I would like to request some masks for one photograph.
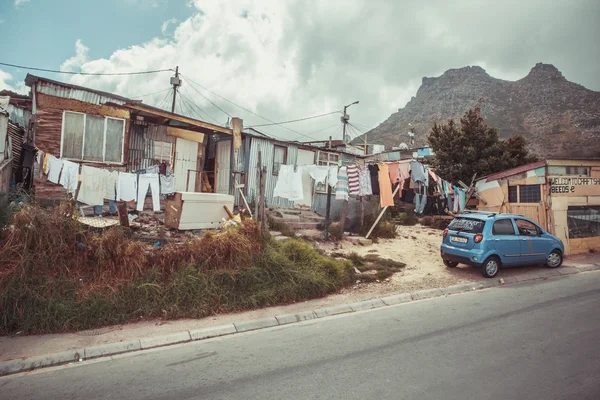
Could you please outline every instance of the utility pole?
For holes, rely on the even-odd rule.
[[[356,101],[348,105],[344,106],[344,109],[343,114],[341,118],[341,122],[343,123],[343,138],[342,136],[343,143],[345,143],[346,137],[345,132],[346,134],[346,124],[347,126],[349,120],[349,116],[346,112],[348,107],[359,103],[359,101]]]
[[[176,100],[177,88],[182,85],[181,84],[181,80],[179,77],[178,70],[178,66],[176,67],[175,76],[170,78],[170,82],[173,87],[173,94],[172,107],[171,112],[174,113],[175,111]]]

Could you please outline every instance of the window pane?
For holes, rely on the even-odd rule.
[[[169,165],[171,161],[172,144],[170,143],[158,141],[154,141],[153,144],[154,156],[154,160],[161,162],[166,161]]]
[[[518,203],[517,192],[517,186],[509,186],[509,203]]]
[[[106,134],[106,144],[105,161],[110,162],[121,162],[122,158],[122,147],[123,141],[124,127],[125,121],[109,118],[108,118],[106,122],[107,123]]]
[[[104,124],[105,118],[100,116],[86,115],[85,128],[84,155],[84,160],[95,161],[103,161],[104,139]]]
[[[453,220],[448,227],[448,229],[462,232],[473,233],[482,233],[485,223],[484,221],[476,219],[458,217]]]
[[[577,238],[596,237],[600,236],[600,206],[569,206],[567,212],[567,218],[569,233],[569,238]]]
[[[62,157],[66,158],[81,159],[82,157],[83,134],[84,120],[84,114],[80,114],[65,112],[63,132],[63,140]]]
[[[287,148],[279,146],[275,146],[274,148],[273,169],[273,174],[276,175],[279,173],[280,167],[281,165],[285,165],[286,163]]]
[[[519,203],[537,203],[541,201],[540,185],[520,185],[519,188]]]
[[[498,220],[494,222],[493,229],[493,234],[496,235],[515,235],[515,233],[512,222],[510,219],[501,219],[503,220]]]
[[[525,220],[517,219],[515,222],[520,235],[531,236],[537,236],[537,226],[530,222]]]

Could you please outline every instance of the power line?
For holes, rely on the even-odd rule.
[[[172,89],[171,87],[163,99],[159,104],[157,107],[158,108],[162,108],[163,105],[166,101],[170,94],[171,94]]]
[[[314,138],[305,134],[280,124],[274,121],[264,117],[252,111],[229,100],[206,88],[198,83],[194,81],[190,78],[181,74],[179,74],[183,76],[193,84],[195,84],[214,95],[232,104],[237,107],[250,113],[262,119],[286,129],[293,132],[310,139],[314,139]]]
[[[55,70],[24,66],[6,63],[0,62],[0,65],[5,66],[23,69],[29,70],[46,72],[64,74],[77,75],[100,76],[111,76],[134,75],[149,74],[162,72],[175,71],[172,69],[167,69],[146,71],[130,72],[103,73],[95,73],[75,72]]]
[[[330,115],[338,113],[340,113],[340,111],[331,111],[333,112],[326,113],[324,114],[307,117],[294,120],[280,122],[276,123],[266,124],[254,125],[250,127],[262,127],[266,126],[279,125],[289,123],[298,122],[307,120],[314,119]]]
[[[233,116],[226,111],[224,110],[215,103],[213,102],[207,97],[203,94],[196,88],[192,85],[189,86],[193,89],[210,103],[221,111],[228,116],[232,118]]]
[[[157,94],[162,93],[164,92],[172,89],[170,86],[169,88],[159,91],[147,94],[141,95],[137,95],[132,97],[145,97]]]
[[[192,100],[191,100],[181,92],[179,94],[184,101],[187,102],[191,108],[198,110],[194,113],[204,119],[205,118],[207,117],[219,124],[218,120],[203,110]]]

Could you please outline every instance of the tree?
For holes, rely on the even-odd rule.
[[[453,120],[449,120],[447,124],[439,124],[435,123],[428,137],[428,141],[435,154],[433,165],[438,175],[451,182],[458,182],[459,179],[468,184],[475,173],[481,177],[535,161],[537,157],[531,156],[526,148],[526,141],[522,136],[518,135],[506,140],[501,140],[496,129],[488,127],[485,123],[480,108],[476,107],[468,110],[460,120],[460,128]]]

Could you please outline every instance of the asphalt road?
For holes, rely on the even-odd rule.
[[[600,271],[547,280],[428,300],[264,330],[137,353],[106,359],[0,378],[0,399],[175,399],[529,399],[600,399]]]

